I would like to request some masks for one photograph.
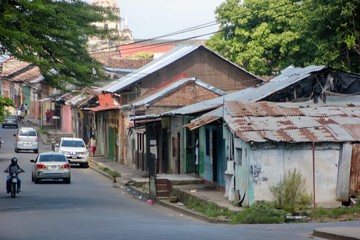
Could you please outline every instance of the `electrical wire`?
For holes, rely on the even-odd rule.
[[[97,50],[93,50],[88,53],[92,54],[106,53],[113,52],[118,52],[118,50],[102,52],[97,51],[100,50],[104,50],[116,47],[126,46],[139,44],[139,43],[152,41],[160,39],[164,37],[168,37],[177,35],[192,31],[209,27],[218,24],[216,21],[206,23],[202,24],[170,33],[159,36],[152,38],[142,40],[127,44],[122,44],[116,45],[111,47],[101,48]],[[219,30],[190,37],[181,39],[164,41],[146,46],[149,47],[161,45],[167,45],[172,43],[176,43],[185,41],[201,37],[214,34],[223,32],[225,29],[219,29]],[[258,14],[268,12],[266,11],[272,10],[292,4],[293,3],[285,3],[272,8],[257,12]],[[279,14],[272,17],[288,16],[297,12],[302,11],[307,8],[299,8],[295,11],[292,11],[288,13],[284,14]],[[255,13],[251,13],[244,16],[240,16],[232,19],[229,21],[234,21],[242,18],[247,17]],[[145,46],[135,46],[132,48],[128,48],[127,50],[135,49],[139,48],[143,48]],[[7,80],[3,77],[0,77],[0,80]],[[244,81],[254,81],[252,79]],[[141,73],[145,75],[150,73]],[[216,75],[215,73],[211,75]]]

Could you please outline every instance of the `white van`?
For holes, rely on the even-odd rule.
[[[39,149],[39,137],[37,132],[34,128],[28,127],[22,127],[18,129],[17,134],[13,134],[16,138],[15,143],[15,152],[18,153],[19,151],[26,150],[31,150],[35,152],[36,153],[38,153]]]
[[[80,166],[84,167],[88,167],[89,156],[89,152],[88,151],[87,146],[84,141],[80,138],[63,137],[60,139],[60,143],[55,145],[55,151],[58,152],[65,154],[65,155],[68,159],[70,163],[76,163],[80,164]]]

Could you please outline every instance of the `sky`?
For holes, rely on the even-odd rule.
[[[168,34],[182,31],[182,33],[180,34],[167,37],[161,37],[161,39],[180,39],[197,36],[217,31],[218,29],[218,25],[209,26],[198,29],[190,29],[198,26],[211,23],[215,25],[215,9],[226,0],[117,0],[120,10],[121,17],[127,19],[128,26],[131,31],[135,39],[146,39],[155,38]],[[201,37],[201,39],[208,39],[211,35]],[[185,34],[184,29],[187,29]]]

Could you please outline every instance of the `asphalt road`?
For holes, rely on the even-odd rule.
[[[31,183],[31,166],[30,159],[34,159],[37,155],[31,152],[14,153],[14,137],[12,136],[16,129],[0,129],[0,134],[6,142],[0,150],[0,169],[5,169],[9,163],[9,159],[13,156],[18,157],[19,162],[26,172],[21,175],[23,191],[13,200],[5,191],[5,184],[6,174],[1,171],[0,178],[0,240],[52,239],[83,240],[101,239],[154,240],[188,240],[192,239],[196,240],[241,239],[309,239],[314,228],[320,227],[343,226],[360,226],[360,222],[350,222],[315,224],[244,225],[211,224],[194,219],[158,205],[149,205],[145,201],[136,199],[123,188],[113,188],[109,179],[88,168],[79,168],[75,166],[71,169],[72,173],[72,183],[68,184],[56,181],[51,181],[38,184]],[[48,151],[50,147],[41,145],[40,152]]]

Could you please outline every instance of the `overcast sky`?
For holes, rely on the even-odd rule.
[[[120,13],[122,18],[127,18],[128,25],[135,39],[147,39],[157,37],[201,25],[211,23],[215,23],[215,9],[226,0],[117,0],[120,8]],[[219,27],[217,25],[195,30],[189,32],[171,36],[170,39],[181,39],[189,37],[192,37],[216,31]],[[205,36],[201,39],[208,38],[210,36]]]

